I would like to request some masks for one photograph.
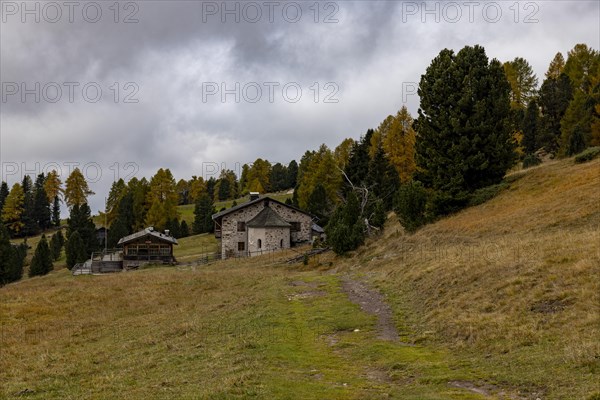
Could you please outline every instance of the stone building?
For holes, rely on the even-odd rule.
[[[221,254],[222,258],[259,255],[264,253],[287,248],[299,243],[307,243],[311,241],[313,232],[313,216],[299,209],[268,197],[261,197],[254,194],[249,201],[213,215],[212,218],[215,224],[215,236],[221,241]]]

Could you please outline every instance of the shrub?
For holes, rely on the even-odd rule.
[[[396,193],[394,200],[394,209],[400,222],[408,232],[414,232],[421,226],[426,223],[426,215],[427,193],[420,182],[414,181],[400,187]]]
[[[592,160],[600,155],[600,146],[596,146],[598,147],[592,147],[587,149],[579,154],[575,157],[575,162],[578,163],[582,163],[587,162]]]
[[[35,276],[44,275],[48,273],[52,270],[53,266],[52,261],[52,255],[45,235],[42,235],[42,237],[36,248],[35,252],[30,264],[29,275],[31,277]]]
[[[475,206],[486,202],[494,197],[509,186],[507,182],[501,182],[501,183],[482,188],[477,190],[470,195],[468,206]]]
[[[449,215],[457,212],[463,209],[468,205],[470,194],[462,192],[457,194],[453,194],[442,191],[435,191],[430,196],[427,207],[427,213],[433,218]]]
[[[535,155],[533,154],[528,154],[524,157],[523,162],[523,167],[524,169],[532,167],[541,164],[542,161]]]
[[[349,193],[346,204],[339,206],[334,213],[325,229],[327,236],[327,240],[336,254],[342,254],[355,249],[364,243],[365,233],[365,226],[360,213],[360,208],[358,200],[354,192]]]

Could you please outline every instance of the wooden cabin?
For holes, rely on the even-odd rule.
[[[123,265],[123,269],[134,269],[145,264],[172,264],[176,262],[173,252],[173,246],[178,244],[177,240],[169,234],[169,230],[164,233],[156,231],[151,227],[124,237],[119,240],[118,245],[123,247],[122,255]]]

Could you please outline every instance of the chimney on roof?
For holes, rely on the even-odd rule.
[[[260,193],[258,192],[250,192],[250,201],[252,201],[258,199],[260,197]]]
[[[165,228],[165,232],[164,230],[166,236],[170,236],[170,230],[166,229]]]

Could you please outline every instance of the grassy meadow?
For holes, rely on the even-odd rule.
[[[63,399],[385,399],[597,399],[600,394],[600,160],[578,165],[568,158],[516,173],[495,198],[406,235],[392,213],[383,234],[344,258],[328,253],[311,258],[309,265],[284,263],[295,251],[241,260],[222,261],[203,267],[159,267],[102,276],[72,276],[62,267],[48,275],[10,284],[0,290],[0,398]],[[350,301],[341,284],[347,278],[363,281],[378,289],[390,305],[400,341],[378,339],[376,318]],[[175,254],[180,261],[192,260],[217,243],[210,234],[181,239]]]
[[[193,204],[178,206],[178,210],[180,214],[180,218],[183,222],[184,219],[191,229],[194,218],[194,211],[195,205]],[[279,192],[275,193],[269,193],[264,196],[268,196],[276,200],[283,202],[287,199],[292,197],[292,194],[285,192]],[[226,201],[220,201],[215,203],[214,206],[217,211],[221,210],[223,208],[231,208],[234,200],[228,200]],[[238,205],[249,200],[249,196],[245,196],[235,200]]]

